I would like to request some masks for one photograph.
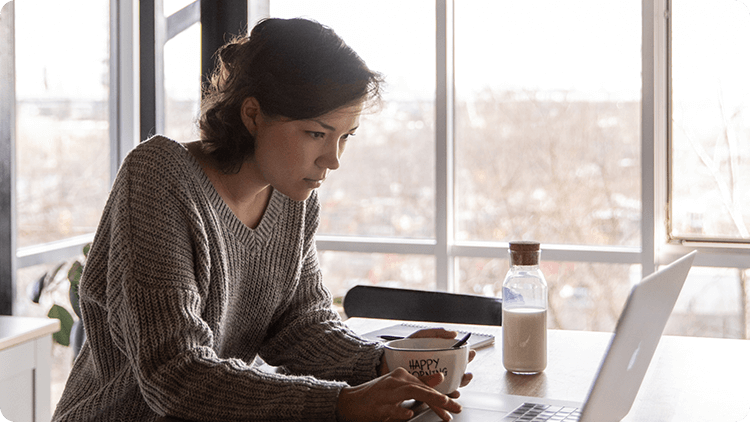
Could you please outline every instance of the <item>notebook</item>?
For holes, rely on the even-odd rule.
[[[454,415],[454,421],[482,422],[486,421],[575,420],[582,422],[616,422],[625,417],[632,406],[667,322],[696,255],[694,251],[650,275],[633,287],[616,326],[614,334],[584,403],[580,403],[543,398],[505,395],[491,395],[469,390],[463,391],[459,400],[463,407],[462,412]],[[433,412],[427,411],[415,417],[412,421],[426,422],[441,421]],[[531,409],[533,404],[548,406],[543,410],[537,411],[531,410],[533,414],[516,419],[516,415]],[[544,419],[539,417],[560,410],[566,414],[552,419]],[[563,419],[568,414],[572,419]]]
[[[415,331],[426,328],[435,328],[425,325],[406,323],[400,323],[364,334],[363,337],[369,340],[383,342],[399,338],[403,338],[407,337]],[[495,337],[491,334],[483,333],[472,331],[468,342],[470,348],[477,349],[488,346],[494,343]],[[456,330],[461,337],[469,333],[468,331]]]

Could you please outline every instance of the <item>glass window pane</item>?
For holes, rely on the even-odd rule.
[[[683,0],[672,2],[671,80],[672,84],[672,149],[671,224],[672,236],[680,238],[695,238],[750,239],[750,112],[750,1],[724,0],[711,1]]]
[[[424,290],[435,290],[435,270],[434,259],[430,256],[394,254],[354,253],[331,251],[319,251],[320,264],[325,284],[335,298],[342,298],[348,290],[357,285],[374,285],[386,287],[402,288]]]
[[[163,0],[163,13],[165,17],[167,17],[173,14],[187,6],[193,3],[196,0]]]
[[[641,2],[633,0],[620,2],[533,0],[529,1],[463,0],[455,3],[456,111],[456,240],[507,241],[523,238],[542,239],[546,242],[568,244],[635,246],[640,244],[640,198]]]
[[[81,0],[73,3],[54,0],[29,0],[16,3],[17,155],[17,206],[19,247],[48,242],[95,231],[108,193],[110,176],[109,153],[110,149],[108,115],[109,73],[109,3],[98,0]]]
[[[549,289],[548,327],[556,329],[568,329],[594,331],[612,331],[628,295],[630,287],[640,279],[640,266],[617,264],[593,264],[589,263],[545,261],[543,251],[541,267],[547,281]],[[509,259],[459,258],[459,292],[464,293],[500,297],[502,284],[509,267]]]
[[[164,54],[165,116],[165,136],[169,137],[180,142],[185,142],[199,139],[197,120],[200,106],[201,74],[200,50],[201,42],[200,24],[194,24],[165,43]]]
[[[694,267],[691,270],[665,329],[665,334],[672,335],[707,337],[734,338],[745,338],[745,327],[743,321],[743,295],[741,274],[743,270],[732,268]],[[745,277],[750,276],[749,272]]]
[[[348,145],[340,167],[319,191],[323,205],[322,223],[319,232],[325,234],[386,236],[425,238],[434,237],[435,160],[434,156],[435,28],[434,2],[425,0],[392,0],[380,1],[374,8],[372,3],[340,0],[309,1],[303,0],[271,1],[270,14],[275,17],[308,17],[331,27],[375,70],[384,74],[387,84],[381,111],[365,111],[356,136]]]
[[[608,264],[544,261],[542,254],[541,267],[549,286],[549,314],[548,327],[556,329],[568,329],[592,331],[613,331],[631,288],[641,277],[640,265]],[[665,329],[665,334],[672,335],[730,338],[744,338],[743,315],[741,269],[693,267],[687,279]],[[459,258],[459,293],[500,297],[503,280],[508,270],[508,259]]]

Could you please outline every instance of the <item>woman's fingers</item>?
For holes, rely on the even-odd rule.
[[[393,421],[402,420],[408,420],[414,416],[414,412],[407,408],[403,407],[399,404],[394,405],[390,407],[388,414],[385,420],[395,420]]]
[[[418,378],[418,379],[426,385],[432,388],[433,388],[439,384],[444,380],[444,375],[440,372],[425,376]]]
[[[461,411],[461,406],[450,397],[436,391],[432,388],[443,382],[444,378],[443,373],[437,373],[417,379],[423,384],[421,388],[413,390],[410,398],[427,404],[437,414],[444,420],[450,420],[449,413],[457,413]],[[429,387],[431,388],[424,388],[424,386]]]
[[[398,368],[391,373],[395,376],[400,379],[405,383],[403,387],[404,391],[408,397],[401,398],[401,401],[411,399],[425,403],[431,407],[435,406],[448,409],[453,412],[460,411],[460,405],[445,395],[432,389],[444,380],[444,376],[441,372],[419,378],[415,377],[402,368]]]
[[[460,385],[460,387],[464,387],[470,383],[470,382],[473,378],[473,374],[469,373],[465,373],[462,378]]]
[[[390,372],[385,358],[385,354],[384,353],[381,357],[381,361],[380,365],[376,369],[379,376],[381,376],[385,375]]]
[[[451,339],[455,338],[459,334],[455,331],[452,331],[441,328],[430,328],[417,331],[408,336],[410,338],[444,338]]]
[[[460,385],[460,388],[464,387],[470,383],[473,378],[473,374],[469,373],[467,373],[463,375]],[[454,399],[460,397],[460,392],[457,390],[453,392],[448,394],[448,396]]]

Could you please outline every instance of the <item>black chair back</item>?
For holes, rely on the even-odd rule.
[[[345,314],[349,317],[360,317],[465,324],[492,325],[500,326],[502,322],[502,300],[498,298],[463,294],[370,286],[358,285],[348,291],[343,302]]]

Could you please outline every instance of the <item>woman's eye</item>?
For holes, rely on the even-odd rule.
[[[325,133],[323,132],[319,132],[311,131],[307,133],[313,138],[317,139],[321,139],[325,137]]]
[[[345,141],[349,139],[351,137],[355,136],[355,134],[354,133],[351,133],[343,135],[341,139]]]

